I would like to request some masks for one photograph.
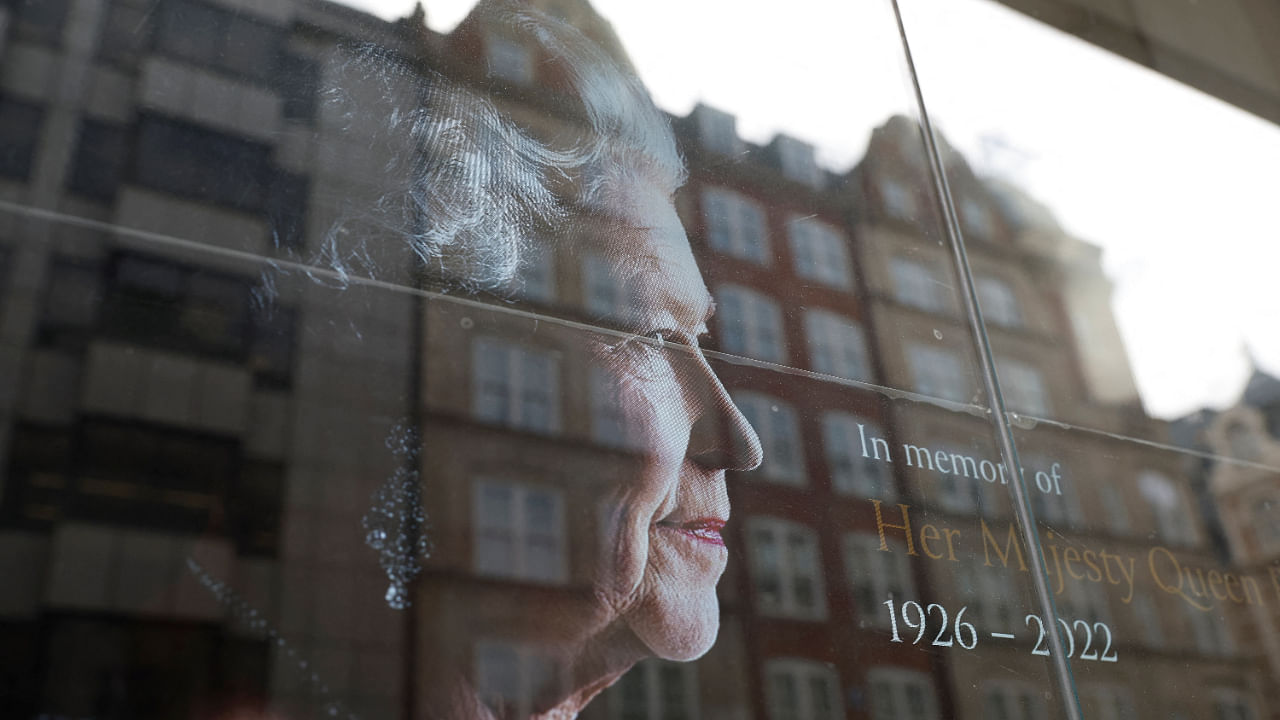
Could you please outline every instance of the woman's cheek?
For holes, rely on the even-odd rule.
[[[645,372],[624,377],[621,396],[626,413],[628,428],[639,441],[638,449],[648,462],[661,464],[683,462],[687,446],[690,428],[684,396],[674,367],[663,356],[645,362]]]

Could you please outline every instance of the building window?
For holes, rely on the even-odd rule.
[[[268,195],[266,199],[266,211],[274,245],[278,248],[297,249],[304,246],[309,193],[309,182],[306,176],[277,170],[272,176]]]
[[[1036,471],[1049,471],[1053,461],[1042,456],[1028,455],[1023,458],[1023,476],[1036,518],[1040,523],[1057,527],[1061,525],[1078,525],[1084,519],[1074,484],[1061,482],[1062,495],[1052,492],[1041,492],[1036,486]]]
[[[4,245],[0,245],[0,299],[3,299],[7,289],[7,282],[12,262],[11,257],[11,250]]]
[[[103,310],[103,329],[110,336],[144,345],[238,361],[245,360],[251,322],[250,306],[250,285],[246,279],[209,272],[161,260],[131,255],[121,255],[114,261],[109,275]]]
[[[823,417],[823,437],[828,469],[837,492],[869,498],[892,500],[896,495],[892,481],[892,475],[886,458],[876,459],[875,449],[870,446],[872,437],[885,437],[879,426],[847,413],[837,411],[825,413]],[[864,443],[868,449],[864,456]]]
[[[976,289],[983,317],[987,321],[1003,327],[1020,327],[1023,322],[1019,305],[1011,286],[1000,278],[985,275],[976,277]]]
[[[890,274],[893,285],[894,299],[903,304],[929,312],[943,313],[951,311],[951,290],[940,281],[932,267],[923,262],[900,257],[890,259]]]
[[[531,85],[534,81],[532,55],[530,49],[521,44],[498,35],[490,35],[485,40],[486,58],[489,74],[502,80],[519,85]]]
[[[1050,404],[1043,377],[1039,370],[1027,363],[1007,357],[998,360],[997,364],[1000,375],[1000,385],[1009,409],[1020,413],[1043,416],[1050,414]]]
[[[210,68],[244,77],[265,84],[270,82],[277,66],[277,58],[284,41],[284,30],[257,20],[243,13],[230,11],[191,0],[170,0],[159,6],[160,16],[156,38],[156,48],[168,55],[186,60],[199,67]]]
[[[703,215],[707,230],[709,244],[716,251],[764,265],[769,264],[771,260],[763,210],[756,202],[740,194],[724,188],[704,187],[702,194]]]
[[[564,685],[563,674],[558,660],[527,646],[496,640],[481,640],[474,645],[474,667],[476,691],[482,700],[493,710],[496,717],[531,717],[536,709],[534,704],[536,699],[556,694]]]
[[[959,402],[970,401],[970,386],[959,357],[954,352],[918,343],[912,343],[907,347],[909,364],[913,380],[913,386],[916,392],[922,395]]]
[[[881,178],[878,183],[881,196],[885,209],[889,216],[899,220],[911,220],[917,215],[918,211],[915,198],[908,186],[900,181],[889,178]]]
[[[1150,596],[1143,594],[1136,594],[1130,606],[1136,625],[1141,629],[1142,639],[1150,648],[1162,648],[1165,644],[1165,637],[1162,619],[1157,605]]]
[[[1165,476],[1155,471],[1143,471],[1138,478],[1139,489],[1154,515],[1156,529],[1160,537],[1168,543],[1189,545],[1196,543],[1197,535],[1183,495],[1175,484]]]
[[[635,448],[637,440],[633,433],[629,433],[621,399],[621,382],[616,372],[593,364],[589,376],[589,388],[591,407],[591,438],[595,443],[612,448]]]
[[[698,717],[696,665],[692,663],[679,663],[654,659],[639,662],[609,689],[608,706],[612,720],[693,720]]]
[[[1204,611],[1187,604],[1182,604],[1191,630],[1190,638],[1199,654],[1211,656],[1228,655],[1234,651],[1235,644],[1229,624],[1216,608]]]
[[[1265,556],[1270,556],[1280,551],[1280,523],[1276,522],[1277,510],[1276,504],[1270,496],[1253,501],[1250,512],[1255,544],[1255,551]],[[0,274],[4,269],[0,268]]]
[[[933,684],[928,675],[919,672],[895,668],[874,668],[868,673],[867,684],[869,689],[872,720],[936,720],[939,716]]]
[[[582,267],[583,303],[586,310],[597,320],[609,320],[619,323],[629,310],[623,285],[618,280],[613,268],[607,259],[595,254],[588,254],[583,258]]]
[[[282,101],[282,114],[285,119],[307,122],[315,118],[320,87],[320,66],[316,61],[291,54],[282,53],[275,73],[276,79],[275,88]]]
[[[983,716],[986,720],[1046,720],[1048,716],[1041,690],[1029,684],[998,681],[991,681],[986,683],[984,691],[984,704],[985,710]]]
[[[43,123],[44,113],[40,107],[6,97],[0,96],[0,175],[20,179],[27,179],[31,172]]]
[[[250,335],[248,364],[254,375],[255,382],[259,387],[284,388],[291,385],[296,344],[297,310],[287,307],[271,306],[254,311]]]
[[[823,172],[816,162],[813,146],[797,139],[784,135],[778,135],[774,142],[780,166],[784,176],[791,180],[802,183],[812,188],[820,189],[823,185]]]
[[[769,720],[837,720],[845,716],[840,700],[839,680],[833,667],[819,662],[797,659],[772,659],[765,662],[765,691]]]
[[[1090,623],[1099,622],[1110,623],[1111,619],[1110,607],[1105,595],[1098,584],[1066,580],[1063,593],[1054,602],[1060,616],[1066,618],[1084,620]]]
[[[87,421],[80,428],[80,455],[75,466],[79,472],[72,484],[79,501],[68,499],[65,507],[83,520],[151,527],[186,533],[193,527],[206,527],[225,507],[242,471],[238,440],[171,429],[103,419]]]
[[[868,533],[853,533],[844,535],[843,548],[846,572],[852,590],[860,627],[889,627],[890,621],[883,604],[890,596],[898,603],[916,598],[916,592],[906,547],[902,542],[891,538],[885,538],[889,551],[882,551],[880,535]]]
[[[974,198],[964,198],[960,200],[959,216],[965,230],[973,236],[988,239],[993,235],[993,229],[991,215],[988,209]]]
[[[14,23],[16,36],[23,39],[54,45],[60,45],[72,0],[20,0],[6,4],[14,9]],[[0,137],[4,137],[4,133],[0,133]]]
[[[693,111],[696,118],[700,141],[703,148],[724,155],[735,155],[740,152],[741,144],[736,131],[736,120],[733,115],[699,103]]]
[[[127,130],[123,127],[91,120],[84,120],[70,171],[69,188],[73,191],[85,196],[105,201],[113,198],[123,178],[129,152]]]
[[[134,67],[147,51],[154,33],[154,8],[141,4],[111,2],[103,26],[99,55],[104,60],[127,67]]]
[[[147,188],[250,212],[260,212],[266,209],[269,190],[274,176],[270,161],[270,149],[265,145],[186,123],[154,116],[143,116],[139,122],[135,162],[137,182]]]
[[[847,289],[852,286],[852,274],[848,247],[844,237],[835,228],[813,218],[795,217],[788,222],[787,231],[795,269],[798,276],[835,288]]]
[[[732,285],[723,285],[716,291],[717,309],[716,322],[719,332],[720,349],[726,352],[768,362],[779,363],[785,362],[786,355],[782,329],[782,314],[776,302],[761,294],[743,287]]]
[[[1082,703],[1088,710],[1087,718],[1101,720],[1131,720],[1139,716],[1135,706],[1132,693],[1128,688],[1114,685],[1094,685],[1087,685],[1081,689]]]
[[[564,583],[567,579],[567,553],[565,539],[563,499],[560,492],[552,489],[481,478],[473,486],[472,524],[474,535],[474,569],[480,575],[548,583]]]
[[[1015,592],[1011,575],[1017,568],[1007,568],[998,564],[987,566],[982,556],[964,558],[958,563],[948,565],[954,573],[958,598],[961,605],[968,608],[968,619],[980,627],[1009,628],[1022,619],[1015,606],[1019,599]]]
[[[550,434],[559,432],[561,428],[559,400],[559,358],[554,352],[490,337],[478,337],[472,342],[472,383],[473,411],[478,419],[521,429]]]
[[[1126,499],[1122,488],[1113,481],[1104,481],[1098,485],[1098,492],[1103,507],[1108,529],[1115,534],[1123,535],[1130,534],[1132,529],[1130,523]]]
[[[1258,720],[1260,716],[1255,709],[1252,702],[1244,692],[1231,688],[1216,688],[1213,693],[1214,713],[1214,720]]]
[[[764,614],[810,620],[821,620],[826,618],[825,596],[816,532],[802,525],[777,518],[756,517],[748,519],[748,531],[752,570],[758,610]]]
[[[761,442],[764,458],[758,474],[769,480],[792,485],[803,485],[806,481],[804,458],[797,417],[791,406],[770,396],[747,391],[733,393],[733,400],[756,432]]]
[[[805,312],[804,321],[811,369],[817,372],[847,379],[868,379],[870,374],[862,329],[846,317],[822,309],[812,309]]]
[[[968,464],[963,458],[973,457],[974,451],[969,447],[947,443],[939,447],[950,464],[950,472],[943,472],[940,467],[937,479],[938,503],[943,509],[955,513],[968,513],[977,512],[988,515],[994,509],[988,501],[988,483],[980,478],[977,468]]]
[[[530,251],[523,258],[519,275],[519,286],[516,290],[517,294],[524,299],[544,304],[552,302],[555,298],[555,257],[553,249],[544,246]]]

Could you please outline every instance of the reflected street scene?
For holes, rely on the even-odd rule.
[[[727,4],[640,7],[607,0],[351,0],[0,0],[0,716],[34,720],[380,718],[651,720],[1260,719],[1280,717],[1280,338],[1271,329],[1267,200],[1280,160],[1280,60],[1259,28],[1280,27],[1280,12],[1240,2],[1199,11],[1117,0],[1088,10],[1069,0],[896,0],[751,11]]]

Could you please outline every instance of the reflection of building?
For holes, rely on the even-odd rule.
[[[1200,503],[1211,523],[1221,553],[1238,573],[1259,576],[1271,588],[1280,576],[1280,530],[1273,517],[1280,504],[1280,482],[1269,468],[1280,465],[1280,380],[1255,367],[1236,404],[1221,411],[1205,409],[1176,421],[1175,426],[1182,442],[1207,453],[1186,463],[1197,476]],[[1268,705],[1273,708],[1278,700],[1276,689],[1280,671],[1280,611],[1273,606],[1254,606],[1251,613],[1238,619],[1236,627],[1245,648],[1264,659],[1272,682],[1266,684]]]
[[[473,668],[474,684],[525,709],[558,678],[555,663],[513,640],[536,630],[530,604],[570,605],[600,562],[602,485],[628,475],[634,456],[609,390],[585,356],[583,334],[509,313],[505,299],[486,310],[290,271],[284,261],[347,258],[351,236],[327,234],[344,210],[377,204],[395,148],[376,143],[387,111],[374,92],[339,99],[320,92],[353,70],[350,42],[371,42],[487,93],[536,135],[552,135],[581,121],[557,103],[557,76],[511,34],[473,18],[446,38],[424,30],[421,14],[390,25],[330,4],[173,0],[59,1],[5,5],[0,82],[0,199],[89,221],[66,223],[0,210],[0,377],[20,378],[0,396],[2,692],[29,713],[192,715],[204,698],[240,694],[303,709],[335,699],[372,717],[408,716],[424,705],[417,682],[445,661]],[[988,523],[1002,539],[1012,517],[1004,487],[981,478],[994,452],[985,420],[929,405],[887,398],[868,385],[896,387],[959,404],[983,401],[914,123],[894,117],[874,133],[863,162],[845,175],[818,166],[811,145],[784,135],[761,147],[738,138],[733,115],[703,105],[674,123],[691,172],[677,205],[718,304],[714,349],[760,362],[717,362],[717,369],[760,435],[768,458],[761,470],[732,478],[731,565],[719,589],[724,619],[717,647],[697,664],[643,663],[585,713],[597,718],[1047,717],[1044,666],[1027,662],[1028,643],[982,639],[980,663],[890,642],[886,598],[962,607],[981,628],[1024,631],[1033,603],[1025,573],[987,566],[974,544],[940,561],[945,534],[926,550],[926,526],[954,530],[973,543]],[[1022,193],[975,176],[954,151],[946,159],[1011,409],[1104,433],[1043,424],[1019,435],[1026,467],[1062,476],[1031,495],[1041,523],[1074,543],[1137,556],[1158,542],[1189,564],[1215,564],[1179,459],[1117,438],[1164,432],[1139,412],[1095,248],[1071,238]],[[1248,632],[1142,586],[1126,604],[1115,587],[1071,582],[1057,599],[1062,616],[1108,623],[1125,662],[1079,667],[1086,712],[1102,717],[1197,717],[1256,701],[1255,654]],[[407,614],[385,607],[385,579],[362,525],[371,494],[398,470],[421,472],[433,548]],[[621,301],[597,257],[550,253],[530,260],[514,307],[583,323],[610,317]],[[625,63],[617,38],[585,1],[532,3],[576,25]],[[192,556],[272,623],[266,640],[235,603],[220,604],[184,563]],[[406,253],[390,249],[353,271],[406,287],[415,275]],[[931,448],[927,469],[865,457],[882,437],[886,456],[910,443]],[[882,552],[872,498],[892,524],[900,502],[911,506],[912,537],[889,527]],[[399,423],[422,429],[421,454],[386,445]],[[1234,494],[1223,481],[1222,512],[1250,512],[1267,498]]]

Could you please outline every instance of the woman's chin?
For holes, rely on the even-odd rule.
[[[645,608],[632,621],[632,629],[653,655],[663,659],[675,661],[689,661],[699,658],[711,648],[717,637],[719,626],[719,604],[713,587],[708,590],[703,589],[677,594],[663,598],[666,602],[653,603],[657,607]]]

